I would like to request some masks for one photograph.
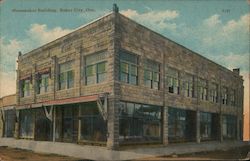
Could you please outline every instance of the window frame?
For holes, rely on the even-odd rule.
[[[25,79],[21,80],[20,81],[20,97],[27,97],[31,96],[31,87],[32,89],[31,83],[32,85],[30,78]],[[28,86],[25,85],[29,84],[28,85]]]
[[[228,105],[229,101],[228,103],[229,94],[228,91],[228,87],[224,86],[222,87],[221,96],[221,103],[224,105]]]
[[[45,73],[41,74],[38,73],[37,79],[36,81],[37,85],[36,83],[36,91],[37,89],[36,93],[38,94],[42,94],[50,92],[49,91],[49,83],[50,75],[49,73]],[[42,87],[44,87],[44,91],[42,93],[41,91]],[[47,79],[47,83],[46,85],[46,81]],[[43,82],[44,79],[44,84]]]
[[[218,90],[219,88],[218,84],[214,83],[211,83],[210,90],[210,101],[214,103],[218,103],[219,102],[218,99],[218,92],[219,94]]]
[[[205,101],[209,100],[208,99],[208,81],[204,79],[200,78],[199,77],[198,85],[199,99]]]
[[[138,81],[139,75],[138,76],[139,66],[139,56],[137,54],[133,54],[125,51],[120,51],[119,54],[119,68],[120,66],[119,75],[119,80],[122,82],[132,85],[138,85]],[[134,57],[136,63],[135,63],[131,61],[125,60],[123,59],[124,55],[128,55],[130,55],[127,57]],[[128,69],[126,70],[128,71],[123,71],[122,68],[122,64],[126,64]],[[126,80],[123,80],[122,75],[126,75]],[[135,67],[135,72],[132,72],[132,67]],[[125,54],[123,55],[121,54]],[[135,83],[134,81],[135,79]]]
[[[168,90],[168,93],[176,94],[179,95],[180,93],[180,77],[179,70],[171,67],[167,67],[168,69],[166,71],[166,86]],[[167,72],[172,70],[172,72],[175,72],[177,76],[173,76],[175,75]]]
[[[90,85],[102,83],[106,81],[107,75],[107,61],[105,60],[103,61],[97,62],[93,64],[90,64],[85,66],[85,85]],[[101,72],[99,72],[98,65],[102,64],[104,63],[105,65],[105,70]],[[92,73],[93,71],[92,75],[88,75],[87,73],[87,69],[90,67],[94,68],[91,70],[93,70]],[[88,83],[88,77],[91,78],[89,77],[93,77],[94,81],[93,83]],[[101,81],[100,82],[100,78],[99,80],[101,74],[105,74],[105,79]]]
[[[57,80],[58,84],[58,90],[66,90],[72,88],[74,88],[74,83],[75,81],[74,76],[75,78],[74,69],[74,60],[72,60],[59,64],[59,68],[58,81]],[[69,66],[71,67],[65,70],[61,71],[62,65]],[[72,72],[72,77],[69,76],[69,73]],[[65,86],[64,84],[62,89],[62,83],[65,83]],[[70,82],[72,82],[72,85],[70,85]]]
[[[160,88],[160,63],[150,60],[148,60],[143,63],[145,63],[144,66],[144,84],[145,86],[150,88],[153,89],[159,90]],[[149,72],[150,77],[149,80],[146,74],[146,72]],[[147,83],[147,81],[150,81],[150,87]],[[157,76],[156,80],[155,81],[155,76]],[[157,83],[157,86],[155,86],[155,83]]]

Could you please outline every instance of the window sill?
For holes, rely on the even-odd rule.
[[[41,96],[53,93],[51,92],[52,91],[48,92],[36,94],[37,96]]]
[[[135,86],[139,87],[138,83],[137,85],[124,82],[120,81],[119,81],[121,85],[124,85]]]
[[[28,98],[32,98],[32,96],[24,96],[19,98],[22,98],[20,99],[26,98],[24,99]]]
[[[99,83],[89,84],[81,85],[84,87],[88,87],[102,85],[108,83],[108,81],[106,81]]]
[[[61,92],[74,89],[74,87],[70,87],[72,88],[62,89],[56,91],[56,92],[60,92],[63,91]]]

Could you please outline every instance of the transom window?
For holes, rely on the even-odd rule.
[[[107,76],[107,61],[105,60],[107,56],[107,52],[101,52],[93,54],[92,54],[86,57],[85,62],[86,66],[85,67],[85,79],[86,85],[94,84],[103,82],[106,80]]]
[[[167,86],[169,93],[172,93],[179,94],[180,90],[179,88],[179,84],[180,80],[179,79],[179,75],[178,70],[168,67],[166,71],[167,82]]]
[[[144,82],[145,86],[146,86],[153,89],[159,89],[160,75],[160,67],[159,63],[153,62],[155,61],[147,60],[145,61],[144,78]]]
[[[74,61],[69,61],[65,63],[59,65],[59,72],[60,70],[59,79],[59,90],[68,89],[73,87],[74,85],[74,74],[73,65]]]
[[[199,92],[199,98],[202,100],[207,100],[208,99],[208,95],[207,91],[208,93],[207,81],[203,79],[200,78],[199,81],[199,88],[198,86]]]
[[[120,80],[123,82],[135,85],[139,84],[138,83],[138,56],[134,55],[136,54],[131,54],[123,52],[121,52],[119,56],[120,56]]]

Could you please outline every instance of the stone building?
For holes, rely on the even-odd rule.
[[[19,53],[16,85],[17,97],[15,137],[21,139],[44,140],[58,142],[67,142],[81,144],[94,144],[106,146],[111,149],[130,144],[161,144],[165,145],[175,142],[197,142],[214,140],[221,141],[230,139],[237,140],[242,140],[243,104],[243,80],[239,73],[239,68],[231,71],[151,30],[120,14],[115,4],[112,12],[66,35],[25,54]]]

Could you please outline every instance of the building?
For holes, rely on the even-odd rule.
[[[239,73],[239,68],[231,71],[147,28],[120,14],[115,4],[112,12],[56,40],[44,45],[25,54],[19,53],[18,60],[16,97],[17,95],[15,137],[19,139],[26,139],[85,144],[103,145],[110,149],[114,149],[129,144],[161,144],[166,145],[175,142],[197,142],[215,140],[219,141],[228,140],[242,140],[243,106],[243,80]]]
[[[14,137],[15,130],[16,116],[16,110],[15,112],[16,104],[16,96],[14,93],[13,95],[5,96],[1,98],[0,99],[0,137]]]

